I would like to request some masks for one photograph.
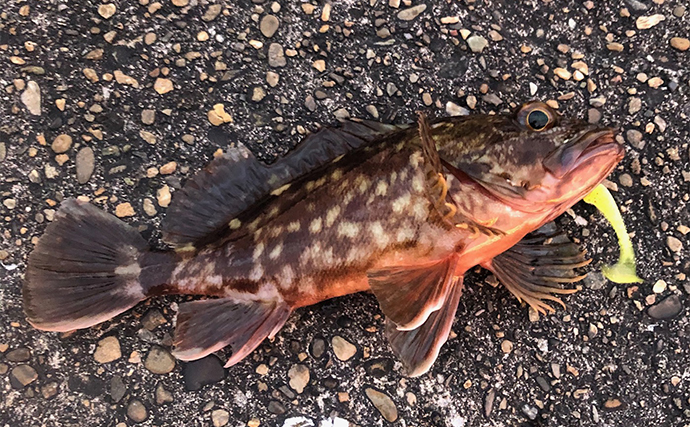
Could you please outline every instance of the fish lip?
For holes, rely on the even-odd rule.
[[[587,132],[582,136],[573,144],[565,146],[551,154],[544,161],[544,167],[557,178],[562,178],[578,168],[582,163],[598,156],[614,154],[617,159],[616,164],[623,158],[624,150],[622,146],[615,141],[616,129],[608,128],[597,128]]]

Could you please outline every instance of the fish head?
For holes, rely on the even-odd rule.
[[[588,123],[580,120],[564,118],[548,105],[540,102],[530,102],[523,105],[510,114],[481,116],[469,116],[453,126],[447,137],[438,138],[439,154],[446,168],[461,181],[469,179],[479,184],[493,196],[520,210],[531,212],[543,211],[562,205],[572,205],[583,197],[605,178],[623,158],[624,149],[614,138],[614,129]]]

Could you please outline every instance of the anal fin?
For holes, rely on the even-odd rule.
[[[410,330],[415,329],[424,323],[431,314],[441,308],[451,289],[459,279],[454,274],[457,263],[457,256],[453,254],[445,259],[430,264],[408,267],[395,267],[369,271],[368,276],[370,288],[376,297],[384,314],[397,325],[398,330]]]
[[[576,269],[587,265],[592,261],[586,258],[586,254],[576,244],[569,241],[559,230],[553,231],[544,231],[538,230],[525,238],[508,250],[481,266],[492,271],[497,278],[519,301],[523,301],[530,305],[533,309],[542,314],[556,311],[545,301],[552,301],[566,307],[561,299],[553,294],[574,294],[578,289],[565,289],[557,285],[578,282],[587,276],[576,273]]]
[[[386,329],[386,334],[394,352],[403,363],[408,376],[415,377],[422,375],[428,371],[438,356],[440,349],[447,339],[452,326],[462,290],[462,278],[454,282],[441,308],[430,314],[426,321],[418,328],[410,331],[400,331],[391,320],[387,318]]]
[[[227,346],[232,346],[233,353],[226,363],[225,367],[232,366],[249,354],[267,337],[273,337],[283,325],[291,313],[291,309],[287,304],[277,301],[242,301],[229,298],[210,299],[180,304],[174,340],[175,349],[173,353],[179,360],[196,360]]]

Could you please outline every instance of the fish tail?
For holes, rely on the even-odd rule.
[[[23,306],[29,323],[39,329],[53,331],[66,331],[89,327],[107,320],[131,308],[146,298],[152,289],[166,279],[166,271],[172,271],[173,255],[149,251],[147,243],[135,229],[109,214],[88,203],[69,198],[63,202],[55,217],[29,257],[23,289]]]

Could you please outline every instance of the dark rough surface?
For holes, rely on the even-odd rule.
[[[397,408],[399,426],[680,426],[690,420],[690,322],[688,318],[688,215],[689,54],[670,47],[671,37],[689,37],[690,17],[675,0],[597,1],[424,1],[428,7],[411,22],[397,19],[396,1],[334,1],[329,23],[320,20],[324,3],[319,2],[310,16],[298,2],[219,2],[221,12],[214,19],[210,2],[193,0],[182,9],[165,0],[115,1],[115,15],[103,20],[96,1],[0,0],[0,421],[0,425],[93,426],[135,424],[128,407],[137,406],[142,425],[210,425],[227,411],[230,425],[297,425],[296,417],[328,425],[387,425],[363,392],[368,385],[389,394]],[[270,162],[300,141],[302,131],[335,121],[334,114],[371,118],[374,106],[382,122],[411,122],[417,110],[444,116],[447,102],[482,112],[507,110],[533,97],[557,101],[562,112],[618,126],[626,136],[627,157],[610,177],[637,250],[644,282],[637,287],[590,279],[581,292],[566,298],[568,308],[535,322],[503,288],[489,286],[484,274],[470,275],[451,338],[429,374],[406,380],[384,340],[381,314],[372,295],[353,295],[296,311],[274,342],[265,342],[246,360],[227,371],[225,379],[188,392],[182,373],[191,366],[180,361],[172,373],[158,376],[145,369],[142,360],[153,344],[169,347],[178,298],[151,300],[95,328],[67,334],[44,333],[30,328],[22,313],[20,291],[27,255],[63,197],[85,196],[112,213],[119,203],[130,203],[135,213],[125,221],[139,227],[151,244],[160,246],[158,227],[166,209],[156,204],[157,191],[167,184],[174,191],[220,149],[240,140],[261,158]],[[615,258],[617,249],[612,231],[592,207],[580,204],[559,220],[595,259],[592,269]],[[117,335],[122,351],[122,358],[100,366],[92,356],[100,337]],[[554,79],[554,68],[569,69],[580,54],[596,87],[572,80]],[[75,157],[84,146],[95,152],[95,171],[86,184],[77,183]],[[650,319],[646,308],[670,295],[682,306],[679,314],[668,320]],[[289,368],[298,362],[310,369],[310,381],[300,395],[287,388]],[[330,344],[333,335],[340,335],[362,350],[344,363],[334,357]],[[30,80],[40,86],[42,115],[32,116],[20,98]],[[235,123],[211,127],[206,112],[222,102]],[[259,22],[268,12],[279,18],[279,29],[269,40],[260,33]],[[58,134],[69,134],[75,141],[63,157],[49,147]],[[470,52],[460,29],[489,41],[482,53]],[[154,307],[166,321],[150,332],[140,319]],[[269,67],[269,44],[281,44],[285,67]],[[649,29],[636,29],[636,18],[661,13],[666,19]],[[160,96],[153,88],[156,78],[167,75],[175,89]],[[137,80],[137,87],[111,81],[116,69]],[[173,160],[178,164],[172,175],[146,173]],[[675,253],[665,243],[672,235],[684,245]],[[267,85],[267,71],[280,74],[276,87]],[[154,110],[153,124],[144,124],[142,110]],[[141,130],[156,136],[155,146],[144,141]],[[98,83],[85,78],[84,68],[94,69]],[[667,282],[656,295],[651,289],[658,279]],[[323,73],[311,66],[315,60],[325,60]],[[621,43],[623,51],[608,50],[609,42]],[[513,343],[510,354],[501,349],[505,339]],[[209,32],[209,41],[198,41],[199,31]],[[442,17],[458,17],[458,23],[441,23]],[[253,48],[249,40],[262,41],[263,47]],[[64,98],[64,112],[55,102]]]

